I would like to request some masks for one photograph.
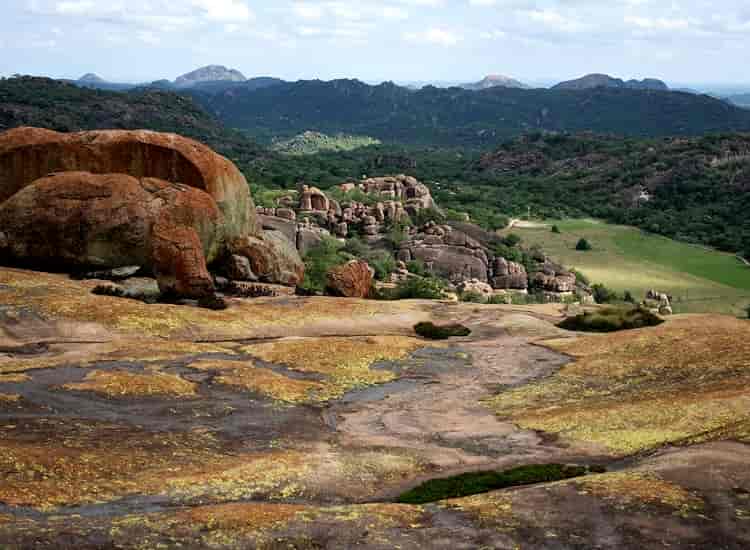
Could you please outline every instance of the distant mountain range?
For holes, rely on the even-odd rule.
[[[746,108],[750,108],[750,93],[745,94],[741,94],[729,96],[727,99],[730,102],[735,105]]]
[[[174,83],[176,87],[181,88],[190,87],[198,83],[209,82],[243,82],[248,80],[241,72],[234,69],[229,69],[220,65],[210,65],[198,69],[178,77]]]
[[[669,87],[662,81],[657,79],[647,78],[640,81],[635,79],[627,81],[604,74],[589,74],[581,78],[559,83],[551,89],[568,90],[582,90],[600,87],[642,90],[649,90],[668,91]]]
[[[526,89],[501,85],[479,90],[428,87],[414,90],[388,83],[372,86],[356,80],[286,82],[269,76],[241,81],[227,68],[227,72],[206,71],[187,79],[192,85],[178,88],[174,82],[165,80],[123,89],[91,73],[73,83],[80,88],[103,88],[133,94],[133,98],[107,99],[112,104],[128,100],[130,117],[138,103],[134,98],[152,98],[155,92],[161,93],[159,103],[182,101],[180,96],[187,97],[226,127],[239,129],[261,140],[287,139],[309,131],[333,135],[341,134],[370,136],[383,142],[480,148],[493,145],[506,138],[532,132],[570,132],[589,131],[611,134],[648,137],[701,135],[709,132],[750,131],[750,111],[720,99],[707,96],[653,89],[648,79],[643,89],[628,85],[574,86],[570,85],[548,89]],[[8,104],[0,116],[7,118],[6,127],[13,124],[18,105]],[[107,118],[91,107],[85,116],[100,117],[116,128],[121,123],[116,116]],[[34,117],[59,127],[64,118],[47,120],[41,112]],[[65,87],[57,96],[75,96]],[[230,80],[199,80],[223,75]],[[41,96],[49,95],[50,86],[42,86]],[[76,127],[75,117],[63,126]],[[43,82],[47,79],[29,79],[27,83]],[[606,83],[610,81],[598,78],[586,80]],[[35,94],[31,84],[26,94]]]

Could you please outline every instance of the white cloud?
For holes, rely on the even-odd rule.
[[[404,33],[403,37],[406,41],[418,43],[445,46],[454,46],[462,40],[461,36],[449,30],[438,28],[432,28],[425,31],[410,33]]]

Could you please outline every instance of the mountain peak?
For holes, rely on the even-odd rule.
[[[240,72],[234,69],[230,69],[221,65],[209,65],[195,70],[179,77],[175,80],[175,84],[182,87],[191,86],[199,82],[216,81],[222,81],[243,82],[247,80],[245,76]]]
[[[473,90],[481,90],[498,87],[529,89],[529,86],[517,80],[507,76],[499,74],[491,74],[488,75],[480,81],[475,83],[470,83],[461,85],[462,88]]]
[[[600,87],[668,91],[668,86],[661,80],[650,78],[646,78],[640,81],[635,79],[627,81],[605,74],[599,73],[592,73],[584,76],[578,79],[562,82],[553,87],[553,89],[580,90],[595,88]]]
[[[86,73],[86,74],[82,76],[78,79],[79,82],[98,83],[102,83],[106,81],[94,73]]]

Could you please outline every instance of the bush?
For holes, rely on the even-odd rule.
[[[384,251],[373,251],[364,258],[375,271],[375,279],[382,281],[387,281],[396,268],[396,260],[392,255]]]
[[[425,299],[437,300],[445,298],[445,284],[441,280],[430,277],[413,277],[402,282],[396,287],[394,295],[395,299]]]
[[[415,260],[407,263],[407,268],[410,273],[423,277],[428,276],[428,272],[426,266],[423,261],[419,260]]]
[[[494,256],[501,257],[511,262],[518,263],[523,263],[524,255],[523,251],[517,248],[513,248],[501,243],[493,245]]]
[[[595,300],[597,304],[608,304],[618,300],[618,296],[616,292],[612,290],[601,284],[595,284],[592,288],[594,300]]]
[[[332,237],[326,237],[319,245],[315,247],[306,254],[304,259],[305,267],[305,280],[300,284],[300,288],[304,291],[311,294],[318,293],[322,293],[325,289],[327,282],[326,276],[328,271],[335,266],[345,263],[350,258],[342,251],[343,247],[341,243]]]
[[[221,297],[215,294],[214,294],[200,298],[198,302],[198,306],[202,308],[218,311],[227,309],[228,305],[226,301]]]
[[[399,248],[401,244],[405,242],[408,238],[408,234],[407,230],[408,226],[405,224],[400,223],[396,224],[392,224],[389,229],[386,239],[391,246],[394,250]]]
[[[506,246],[512,248],[517,246],[521,243],[522,239],[516,234],[512,233],[504,237],[502,242]]]
[[[619,308],[611,307],[568,318],[557,325],[562,329],[575,331],[605,333],[657,326],[665,321],[645,308],[640,307],[632,308]]]
[[[602,472],[601,468],[596,467],[588,468],[584,466],[572,466],[557,464],[548,464],[544,465],[527,465],[505,471],[471,472],[448,478],[430,480],[400,496],[397,502],[405,504],[424,504],[452,498],[458,498],[492,491],[510,487],[557,481],[582,476],[592,472]]]
[[[749,305],[745,307],[746,314],[748,319],[750,319],[750,305]]]
[[[561,232],[558,226],[557,225],[553,225],[551,229],[551,232],[554,234],[560,234]]]
[[[446,219],[444,214],[435,208],[428,209],[423,209],[416,212],[412,219],[413,223],[418,227],[420,227],[431,221],[433,221],[439,224],[445,223]]]
[[[631,304],[635,304],[636,302],[635,298],[634,297],[630,291],[626,290],[623,296],[623,301],[624,301]]]
[[[471,330],[464,326],[459,324],[442,325],[436,325],[430,322],[423,322],[418,324],[414,328],[415,332],[421,337],[433,340],[445,340],[454,337],[464,337],[471,334]]]
[[[581,238],[576,245],[576,250],[581,251],[588,251],[592,250],[592,246],[588,240],[584,238]]]

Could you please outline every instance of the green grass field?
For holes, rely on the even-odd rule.
[[[673,295],[675,299],[674,308],[676,312],[719,312],[739,315],[750,302],[750,268],[732,255],[646,233],[631,227],[612,225],[594,220],[547,221],[548,228],[513,228],[511,232],[519,234],[527,245],[538,244],[556,261],[582,272],[594,283],[602,283],[620,292],[630,290],[637,299],[641,299],[650,288]],[[593,250],[585,252],[575,251],[575,245],[582,236],[593,245]],[[553,223],[561,230],[560,234],[551,233]]]

